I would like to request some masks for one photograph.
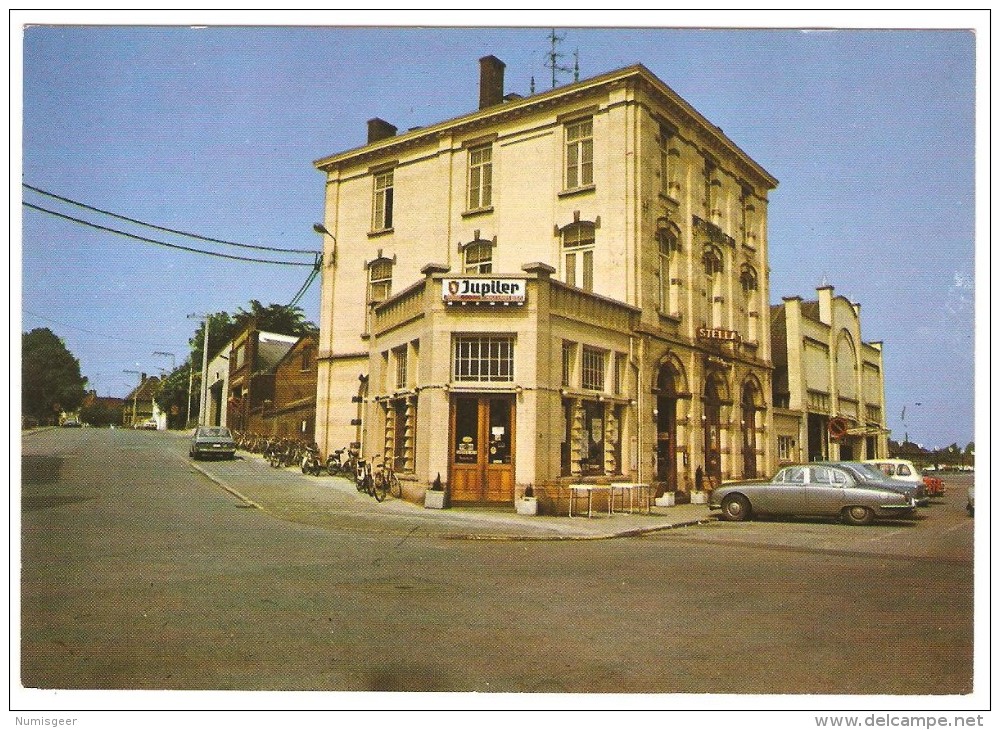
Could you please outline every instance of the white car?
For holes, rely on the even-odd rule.
[[[928,498],[926,482],[922,473],[911,461],[901,459],[885,458],[883,459],[870,459],[863,462],[879,470],[890,480],[904,482],[915,486],[917,501],[922,506],[927,504]]]

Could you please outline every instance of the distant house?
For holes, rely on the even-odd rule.
[[[881,342],[864,342],[861,332],[861,305],[835,294],[833,286],[825,285],[817,288],[817,300],[805,301],[799,296],[783,297],[783,304],[771,306],[771,336],[774,367],[772,400],[774,405],[774,425],[779,464],[830,459],[846,460],[885,457],[888,452],[888,431],[885,415],[883,348]]]
[[[227,426],[227,402],[229,395],[230,356],[232,351],[232,342],[228,342],[216,356],[209,362],[207,372],[208,394],[207,424],[214,426]]]
[[[229,357],[229,377],[226,424],[231,429],[263,434],[267,432],[265,421],[265,408],[269,409],[274,400],[275,386],[275,371],[278,364],[300,339],[296,336],[284,335],[258,330],[252,322],[231,341],[231,351]]]
[[[318,344],[318,335],[307,335],[300,338],[276,366],[275,371],[273,402],[265,409],[264,418],[268,434],[284,438],[296,438],[313,443],[315,436],[317,370],[316,356]]]
[[[153,418],[159,415],[159,410],[155,403],[155,398],[160,386],[160,381],[156,376],[148,377],[146,373],[141,373],[140,384],[125,396],[122,417],[122,425],[131,427]]]

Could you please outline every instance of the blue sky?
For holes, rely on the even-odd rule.
[[[844,30],[713,28],[731,20],[711,13],[691,28],[558,27],[567,66],[578,49],[581,79],[641,62],[694,106],[780,181],[768,207],[772,303],[792,294],[811,299],[823,281],[862,306],[862,336],[885,343],[887,415],[893,434],[933,447],[974,440],[975,108],[976,36],[961,14],[935,14],[923,24],[953,27],[937,30],[845,29],[850,24],[913,27],[919,13],[881,13],[868,24],[844,13]],[[106,26],[59,26],[51,23],[92,21],[68,14],[43,16],[45,25],[24,28],[23,39],[23,183],[129,217],[228,241],[281,248],[318,249],[321,243],[311,226],[322,218],[324,180],[311,161],[364,143],[368,118],[382,117],[403,130],[472,112],[478,104],[478,58],[493,53],[506,63],[506,91],[528,94],[532,76],[539,92],[552,86],[546,66],[550,17],[537,15],[537,27],[484,27],[463,15],[463,27],[337,27],[338,14],[273,18],[270,23],[311,22],[307,27],[232,27],[243,15],[180,16],[208,28],[141,26],[135,12]],[[195,323],[187,314],[236,309],[252,299],[287,304],[305,281],[309,268],[234,262],[141,243],[20,206],[13,181],[12,215],[21,215],[21,331],[47,326],[65,340],[99,394],[122,396],[136,383],[128,369],[156,374],[162,368],[185,359]],[[136,228],[22,189],[24,201],[161,240],[242,256],[259,254]],[[317,282],[300,302],[309,318],[319,323]],[[309,257],[269,254],[274,259],[309,261]],[[517,23],[533,23],[531,13],[518,15]],[[828,12],[822,25],[841,26]],[[800,13],[800,27],[817,26]],[[644,26],[657,19],[642,13]]]

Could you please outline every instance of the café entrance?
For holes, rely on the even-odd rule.
[[[452,396],[450,411],[450,476],[451,502],[456,503],[489,503],[512,502],[514,495],[514,447],[515,404],[513,396],[501,394],[464,394]]]

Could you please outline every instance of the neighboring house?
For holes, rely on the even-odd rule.
[[[774,365],[773,394],[775,430],[779,464],[830,459],[852,460],[885,457],[888,453],[888,431],[886,422],[883,353],[881,342],[863,342],[861,334],[861,306],[835,294],[832,285],[817,288],[818,300],[805,302],[799,297],[783,297],[783,304],[772,306],[771,322]]]
[[[322,454],[359,441],[365,454],[387,454],[409,482],[426,487],[440,474],[448,482],[452,503],[511,502],[528,484],[550,501],[569,483],[652,482],[659,492],[766,474],[774,468],[767,237],[768,195],[778,181],[643,65],[636,65],[531,96],[504,95],[504,63],[491,56],[480,60],[479,109],[458,118],[401,133],[382,119],[369,120],[367,145],[315,161],[325,176],[325,241],[318,366],[316,435]]]
[[[228,342],[222,349],[208,364],[207,372],[208,392],[208,407],[206,424],[214,426],[226,426],[228,413],[227,402],[229,395],[229,380],[230,366],[229,362],[232,343]]]
[[[130,427],[139,424],[157,415],[159,410],[155,403],[155,396],[159,389],[160,382],[156,376],[148,377],[146,373],[141,373],[140,384],[125,396],[122,417],[122,425]]]
[[[265,434],[283,438],[294,438],[313,443],[315,435],[317,370],[316,369],[317,335],[308,335],[300,338],[275,367],[274,392],[273,400],[264,411]]]
[[[230,429],[262,434],[266,433],[265,411],[274,400],[276,366],[300,338],[296,336],[283,335],[258,330],[252,321],[230,343],[231,351],[229,355],[229,377],[226,424]]]

